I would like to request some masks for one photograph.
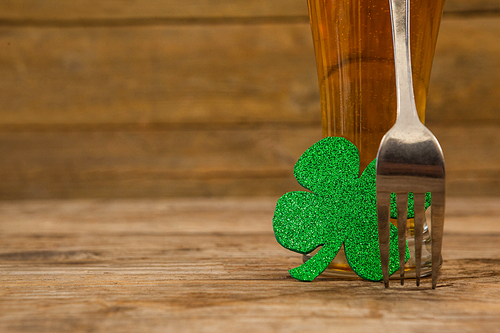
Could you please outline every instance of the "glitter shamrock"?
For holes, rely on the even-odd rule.
[[[376,160],[372,161],[359,178],[359,153],[357,148],[346,139],[338,137],[327,137],[310,147],[300,158],[294,167],[294,174],[299,184],[312,192],[299,191],[286,193],[278,200],[273,219],[274,232],[278,243],[289,250],[303,254],[308,254],[320,247],[319,251],[310,259],[300,266],[290,270],[291,276],[302,281],[311,281],[324,271],[335,257],[342,245],[344,246],[346,257],[351,268],[362,278],[373,281],[380,281],[382,277],[378,240],[376,201]],[[399,269],[397,241],[397,228],[391,224],[390,237],[390,275]],[[409,197],[408,218],[413,217],[413,199]],[[396,211],[391,208],[391,217],[396,217]],[[410,259],[408,246],[406,252],[406,260]],[[430,205],[430,197],[427,197],[426,206]],[[391,205],[395,207],[395,202]]]

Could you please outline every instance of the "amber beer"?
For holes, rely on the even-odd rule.
[[[394,123],[396,118],[396,99],[395,76],[393,47],[389,0],[308,0],[309,12],[317,64],[321,101],[323,136],[342,136],[354,143],[360,151],[361,171],[375,158],[382,137]],[[427,91],[438,32],[444,4],[444,0],[411,0],[410,5],[411,45],[414,88],[416,103],[420,118],[424,123]]]
[[[317,65],[321,102],[323,136],[338,136],[345,137],[357,146],[360,152],[360,173],[375,158],[383,135],[393,126],[396,118],[396,94],[393,46],[389,0],[308,0],[309,12]],[[417,109],[421,120],[425,121],[426,100],[431,69],[438,32],[444,4],[444,0],[410,0],[410,37],[414,91]],[[351,276],[352,272],[347,264],[344,254],[341,250],[330,266],[328,272],[338,276]],[[425,228],[421,271],[423,276],[430,272],[430,254],[427,250],[430,241],[427,229]],[[410,272],[407,276],[414,275],[413,240],[411,236],[408,240],[412,257],[404,269]],[[409,220],[408,232],[413,233],[413,223]]]

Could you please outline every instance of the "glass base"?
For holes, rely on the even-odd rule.
[[[350,268],[345,255],[344,248],[343,245],[335,258],[325,271],[320,276],[327,277],[350,278],[356,279],[359,278],[355,272]],[[420,277],[430,276],[432,273],[432,266],[431,243],[430,233],[427,224],[424,219],[421,267]],[[414,219],[408,219],[407,230],[407,240],[410,253],[410,257],[405,266],[405,278],[416,278],[415,259],[414,234]],[[303,255],[303,262],[305,262],[311,258],[320,249],[318,249],[307,255]],[[391,276],[391,279],[400,279],[399,270]],[[397,219],[391,219],[391,223],[397,226]],[[442,260],[441,259],[440,265],[441,267]]]

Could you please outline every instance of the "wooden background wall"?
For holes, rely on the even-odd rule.
[[[311,36],[305,0],[1,0],[0,5],[0,199],[102,197],[138,197],[220,195],[278,195],[299,188],[292,176],[293,165],[302,152],[320,137],[319,97]],[[500,0],[447,0],[432,76],[427,116],[428,124],[442,143],[447,161],[449,195],[500,195]]]

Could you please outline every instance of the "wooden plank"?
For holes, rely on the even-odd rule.
[[[256,0],[243,1],[239,0],[226,0],[222,1],[204,0],[186,0],[182,1],[168,0],[137,0],[133,1],[123,0],[75,0],[71,1],[57,0],[47,0],[43,1],[31,0],[3,0],[0,6],[0,20],[30,24],[54,21],[64,22],[75,21],[80,22],[88,20],[107,20],[154,19],[163,18],[167,19],[178,18],[222,18],[226,17],[239,18],[272,17],[289,17],[300,16],[307,20],[307,0],[276,0],[272,1]],[[500,9],[500,4],[498,0],[447,0],[445,10],[449,12],[461,12],[494,11]]]
[[[99,225],[99,234],[105,235],[135,233],[152,234],[156,232],[164,234],[179,234],[192,232],[199,234],[212,234],[222,230],[231,234],[255,234],[269,232],[271,220],[274,213],[277,196],[243,198],[239,197],[209,198],[132,199],[90,200],[42,200],[0,201],[0,234],[7,238],[18,236],[21,223],[25,230],[31,230],[41,237],[48,237],[55,233],[67,235],[78,232],[83,234],[95,232],[95,226]],[[450,234],[464,234],[477,235],[494,234],[500,232],[500,226],[497,222],[500,215],[500,198],[494,197],[449,197],[446,203],[446,214],[445,233]],[[11,244],[8,248],[10,252],[15,252],[16,245]],[[473,226],[469,225],[471,218],[478,219]],[[10,262],[18,257],[11,255]],[[31,251],[41,246],[33,245]],[[200,224],[200,215],[204,222]],[[78,224],[78,230],[74,229]]]
[[[260,25],[173,26],[70,28],[0,28],[0,97],[1,103],[0,124],[121,124],[233,122],[286,121],[319,122],[319,96],[310,29],[307,24],[264,24]]]
[[[104,234],[135,232],[149,233],[156,232],[173,234],[190,232],[203,233],[213,233],[223,230],[229,233],[261,233],[270,231],[270,217],[272,217],[277,199],[276,197],[263,197],[241,198],[236,197],[216,198],[199,198],[141,199],[97,200],[78,200],[0,201],[0,214],[2,222],[0,226],[0,232],[3,236],[18,234],[20,222],[26,226],[26,230],[36,230],[37,234],[47,236],[56,231],[65,234],[75,232],[74,225],[79,224],[79,233],[95,232],[96,223],[99,223],[99,231]],[[456,210],[460,216],[467,216],[468,210],[464,214],[463,206],[446,212],[450,214]],[[495,200],[491,199],[485,212],[495,212]],[[200,223],[200,216],[203,216],[204,223]],[[484,218],[480,222],[484,224]]]
[[[455,233],[476,233],[487,234],[498,233],[500,228],[498,221],[498,216],[500,216],[500,212],[499,197],[481,197],[477,198],[467,197],[448,197],[446,204],[446,219],[445,228],[446,232]],[[474,217],[478,222],[472,226],[470,224],[471,217]]]
[[[117,201],[107,202],[57,201],[0,203],[0,286],[0,331],[5,332],[135,332],[139,330],[183,332],[226,331],[253,332],[328,331],[332,326],[341,331],[387,332],[387,320],[408,332],[417,327],[430,332],[496,332],[500,322],[500,287],[500,237],[498,225],[489,233],[478,232],[475,226],[483,224],[472,208],[469,212],[453,210],[461,202],[452,203],[450,213],[461,214],[468,219],[468,229],[454,232],[452,220],[445,234],[443,249],[444,261],[437,290],[430,290],[430,280],[425,277],[417,290],[411,279],[404,287],[393,282],[388,290],[379,283],[356,280],[321,277],[310,283],[301,283],[290,278],[287,270],[300,264],[300,256],[285,250],[277,244],[270,227],[274,198],[257,202],[231,199],[200,201]],[[498,219],[499,200],[490,200],[491,207],[496,207],[492,214]],[[169,227],[184,220],[188,226],[182,230]],[[253,224],[260,226],[252,231],[247,226]],[[214,222],[215,226],[209,228],[206,222]],[[247,223],[241,223],[243,212]]]
[[[161,26],[146,27],[38,28],[0,27],[0,98],[1,102],[0,125],[145,124],[225,123],[256,122],[319,122],[319,97],[310,28],[307,23],[290,24]],[[443,20],[431,82],[427,118],[429,122],[486,121],[498,121],[500,116],[496,109],[500,102],[500,46],[495,41],[500,40],[500,21],[494,18],[451,18]]]
[[[500,1],[496,0],[446,0],[445,5],[445,12],[451,13],[456,12],[489,12],[487,11],[497,12],[500,8]]]
[[[50,0],[43,1],[31,0],[3,0],[0,6],[0,19],[19,20],[56,20],[69,21],[73,20],[102,19],[110,20],[117,19],[152,18],[209,18],[238,17],[242,18],[280,16],[307,16],[307,0],[295,0],[291,1],[281,0],[268,1],[262,0],[251,0],[247,1],[237,0],[225,0],[221,1],[205,0],[185,0],[181,1],[169,0],[108,0],[104,1],[94,0],[76,0],[72,1]]]
[[[0,329],[6,332],[89,332],[134,332],[144,329],[149,331],[202,332],[208,327],[218,332],[284,332],[296,330],[327,331],[331,326],[346,332],[384,332],[387,328],[386,318],[408,332],[416,327],[432,332],[473,332],[477,330],[495,332],[499,324],[498,258],[445,260],[441,271],[440,288],[436,291],[430,290],[428,279],[424,279],[419,290],[412,286],[393,286],[387,291],[382,290],[380,284],[361,281],[337,280],[321,280],[311,283],[300,283],[287,278],[287,269],[300,264],[281,255],[276,257],[276,251],[264,252],[275,257],[263,262],[254,249],[274,240],[270,237],[260,239],[239,236],[230,238],[213,237],[209,240],[219,243],[220,251],[241,251],[240,242],[255,242],[251,250],[245,249],[245,253],[254,252],[241,259],[228,257],[200,260],[190,254],[179,257],[179,263],[172,262],[172,254],[151,258],[155,249],[140,252],[144,259],[132,260],[127,256],[116,266],[104,260],[93,264],[90,259],[77,261],[41,262],[25,261],[3,266],[3,284],[7,290],[2,298]],[[497,250],[498,236],[487,241],[469,236],[455,241],[481,242]],[[152,242],[156,244],[173,239],[164,237]],[[140,239],[139,245],[151,247],[144,239]],[[400,300],[403,293],[407,305],[403,306]],[[169,250],[158,244],[158,252]],[[408,316],[408,313],[418,313],[422,316]],[[191,264],[184,261],[195,260]],[[116,245],[128,245],[121,242]]]
[[[260,128],[245,128],[202,130],[126,131],[100,131],[20,132],[0,133],[0,199],[28,198],[103,197],[140,197],[218,195],[280,195],[288,191],[300,189],[292,175],[293,166],[302,153],[321,137],[319,126],[297,127],[264,126]],[[462,126],[430,126],[443,146],[447,163],[448,195],[500,195],[498,184],[500,180],[500,157],[492,152],[500,151],[500,133],[498,125],[483,125],[474,127]]]
[[[103,197],[211,195],[237,195],[268,194],[280,192],[282,188],[299,188],[292,176],[294,164],[300,155],[313,143],[321,138],[320,125],[307,128],[244,128],[213,130],[130,131],[48,132],[17,132],[0,134],[0,155],[3,156],[0,169],[0,197],[4,199],[38,197]]]
[[[473,121],[496,122],[500,120],[498,109],[500,101],[500,46],[497,42],[500,38],[500,20],[494,17],[489,18],[449,18],[443,21],[440,32],[432,74],[428,99],[428,122],[462,122],[467,123]]]
[[[276,170],[278,172],[294,163],[303,151],[322,137],[319,126],[306,128],[277,128],[202,130],[139,131],[115,132],[102,131],[80,132],[17,132],[0,134],[0,154],[2,158],[2,172],[14,172],[24,170],[28,176],[31,171],[39,171],[41,175],[51,169],[58,170],[53,174],[72,174],[73,170],[105,179],[110,175],[99,174],[108,170],[114,170],[119,173],[139,172],[144,169],[157,174],[170,173],[172,178],[183,179],[190,178],[193,171],[203,178],[231,176],[228,172],[246,170],[255,172]]]

